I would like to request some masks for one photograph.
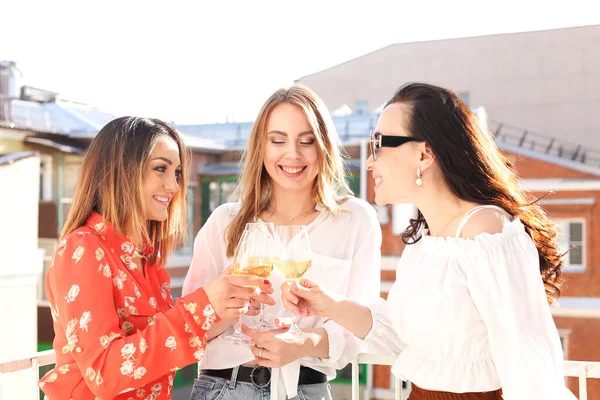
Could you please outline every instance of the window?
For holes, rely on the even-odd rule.
[[[202,178],[202,202],[201,206],[202,220],[202,225],[204,224],[212,212],[219,206],[231,200],[231,198],[237,186],[237,176],[227,176],[223,177],[206,177]]]
[[[186,242],[176,253],[180,255],[185,254],[191,254],[193,250],[194,241],[197,233],[194,222],[197,214],[197,210],[195,208],[195,203],[197,186],[194,182],[187,187],[186,205],[187,219],[187,238]]]
[[[54,252],[58,244],[58,239],[38,238],[38,248],[44,250],[43,263],[43,271],[40,277],[40,281],[38,287],[38,301],[42,302],[46,302],[48,300],[44,285],[46,274],[53,258]]]
[[[564,258],[564,270],[567,272],[584,272],[586,268],[585,261],[586,248],[585,239],[586,225],[584,219],[561,219],[554,221],[557,223],[559,231],[559,237],[558,237],[560,249],[563,252],[569,251]]]
[[[39,201],[53,201],[52,192],[52,176],[53,170],[52,157],[47,155],[40,155],[40,180]]]

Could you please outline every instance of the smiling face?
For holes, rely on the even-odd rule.
[[[421,153],[426,144],[418,142],[409,142],[393,148],[386,147],[377,149],[377,158],[375,162],[372,155],[367,159],[365,167],[372,172],[372,176],[375,182],[375,198],[378,205],[410,203],[414,202],[414,195],[418,188],[415,182],[417,178],[416,172],[418,167],[421,167]],[[394,103],[384,109],[378,120],[375,132],[388,136],[411,136],[407,129],[411,109],[407,105],[400,103]]]
[[[315,134],[304,113],[299,106],[284,102],[274,107],[269,116],[266,126],[266,134],[264,150],[264,165],[273,182],[275,189],[300,192],[306,191],[310,192],[319,171],[319,152]]]
[[[147,160],[143,175],[143,189],[145,209],[144,210],[144,217],[146,220],[161,221],[165,221],[168,217],[168,209],[171,201],[179,188],[179,182],[181,174],[181,167],[179,151],[177,144],[174,140],[167,136],[163,136],[157,141],[156,145]]]

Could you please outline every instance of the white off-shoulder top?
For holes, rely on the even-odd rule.
[[[502,388],[505,400],[530,400],[575,399],[574,395],[566,388],[563,369],[563,354],[557,329],[552,318],[539,268],[539,256],[535,245],[519,219],[515,219],[499,208],[506,216],[502,232],[497,234],[479,234],[473,240],[460,238],[462,228],[469,217],[479,210],[495,206],[483,206],[475,208],[465,216],[454,238],[430,237],[425,230],[421,240],[413,245],[407,245],[397,267],[396,280],[386,301],[380,299],[372,306],[373,328],[364,340],[370,350],[389,355],[391,351],[397,358],[391,370],[395,375],[425,389],[460,393],[492,391]]]

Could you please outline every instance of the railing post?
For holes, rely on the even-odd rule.
[[[572,156],[572,160],[575,161],[576,161],[577,158],[581,149],[581,145],[578,145],[573,155]]]
[[[549,154],[555,141],[555,138],[552,138],[546,149],[546,153]]]
[[[34,391],[34,396],[31,398],[39,399],[38,383],[39,377],[39,362],[37,358],[33,358],[31,362],[31,367],[34,372],[35,376],[35,380]]]
[[[522,147],[524,143],[529,132],[526,130],[525,130],[521,138],[519,143],[519,147]]]
[[[359,371],[358,356],[352,363],[352,400],[359,400],[360,396],[359,395],[360,384],[359,379]]]
[[[579,400],[587,400],[587,376],[586,378],[587,372],[586,374],[587,367],[585,364],[581,366],[581,370],[580,370],[578,379],[579,381]]]
[[[494,136],[498,137],[499,133],[500,133],[503,126],[504,125],[500,123],[497,127],[495,131],[494,132]]]
[[[402,390],[403,382],[402,380],[396,377],[395,380],[395,400],[402,400],[403,398],[403,394]]]

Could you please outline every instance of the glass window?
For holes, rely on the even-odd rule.
[[[566,272],[584,272],[586,267],[585,262],[585,252],[586,248],[585,239],[585,221],[580,219],[561,219],[556,220],[559,230],[559,234],[558,239],[561,252],[568,252],[564,259],[564,268]]]

